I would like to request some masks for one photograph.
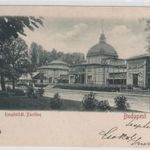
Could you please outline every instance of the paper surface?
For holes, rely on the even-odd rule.
[[[63,89],[58,87],[52,88],[59,82],[60,76],[54,70],[54,74],[45,74],[47,78],[42,84],[49,82],[42,97],[51,98],[58,92],[61,98],[65,100],[63,109],[58,109],[54,110],[50,108],[50,102],[46,99],[34,99],[35,106],[32,103],[32,98],[28,98],[28,106],[20,103],[26,103],[26,98],[19,96],[20,102],[14,97],[9,97],[1,96],[0,116],[1,120],[0,127],[0,146],[39,146],[62,147],[146,147],[150,147],[150,140],[149,136],[150,130],[150,90],[149,92],[150,80],[148,69],[149,65],[149,55],[145,47],[148,45],[146,39],[148,32],[145,31],[146,23],[142,20],[149,19],[150,7],[100,7],[96,6],[91,7],[67,6],[0,6],[0,13],[1,17],[8,16],[40,16],[44,18],[43,21],[44,26],[37,29],[33,32],[25,28],[26,37],[21,36],[26,42],[29,48],[32,42],[42,45],[44,50],[50,51],[54,48],[60,52],[67,53],[82,52],[85,56],[86,64],[80,64],[85,70],[85,76],[80,78],[79,83],[74,83],[73,76],[70,65],[68,70],[67,75],[63,72],[69,83],[66,84],[77,85],[79,89]],[[107,42],[114,47],[113,59],[104,63],[109,66],[115,65],[114,57],[118,64],[123,63],[123,68],[116,72],[116,70],[109,70],[111,67],[107,69],[101,74],[103,64],[100,58],[92,59],[88,58],[88,53],[91,47],[97,43],[105,42],[105,38],[100,35],[105,34]],[[84,95],[91,91],[96,94],[95,97],[99,100],[108,100],[111,110],[91,110],[93,111],[82,110],[82,102]],[[118,110],[115,105],[115,97],[124,95],[126,97],[130,106],[129,110]],[[119,91],[105,91],[95,90],[96,87],[100,87],[105,84],[106,87],[118,87],[118,84],[121,84],[122,90],[119,85]],[[52,62],[49,67],[57,67],[62,71],[60,62]],[[96,69],[95,64],[100,65],[97,75],[92,69],[90,72],[90,67]],[[79,85],[88,86],[90,90],[81,90]],[[111,54],[104,48],[102,55],[107,56]],[[51,61],[40,66],[41,67],[49,65]],[[132,58],[136,56],[140,56],[140,58]],[[76,74],[80,72],[84,70],[78,70]],[[126,89],[132,85],[132,89]],[[40,72],[41,68],[36,70]],[[42,100],[47,102],[43,104]],[[25,80],[33,80],[31,79],[22,79]],[[70,101],[74,101],[73,105]]]

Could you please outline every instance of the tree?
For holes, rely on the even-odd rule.
[[[20,37],[16,38],[12,37],[3,44],[3,49],[4,47],[3,55],[4,53],[5,58],[4,62],[6,66],[7,66],[5,75],[9,78],[13,79],[12,80],[13,89],[15,89],[15,82],[18,77],[23,73],[28,72],[27,70],[29,66],[27,66],[30,62],[29,63],[28,51],[28,47],[26,43],[23,39],[19,38]]]
[[[2,63],[4,58],[5,60],[5,57],[3,53],[6,50],[3,48],[3,44],[12,37],[17,38],[20,34],[26,36],[25,31],[24,33],[24,28],[26,27],[33,31],[34,31],[35,28],[39,28],[39,25],[43,25],[42,18],[40,17],[37,18],[32,16],[14,16],[16,17],[10,16],[2,16],[4,17],[0,17],[0,51],[1,61]],[[4,71],[0,72],[1,74],[1,86],[2,90],[5,90],[5,70],[4,63],[1,67]]]
[[[39,63],[39,46],[34,42],[32,42],[31,45],[30,51],[31,55],[30,53],[31,57],[32,67],[33,72],[34,71],[36,70]]]
[[[146,24],[145,30],[147,33],[147,37],[146,38],[147,44],[146,49],[149,54],[150,54],[150,19],[143,19],[142,22],[143,20]]]
[[[62,60],[70,65],[73,65],[78,64],[84,61],[85,60],[84,55],[83,53],[79,53],[75,52],[76,53],[64,53],[53,48],[52,51],[44,50],[42,46],[34,42],[31,45],[31,46],[30,50],[32,63],[34,67],[32,68],[37,68],[37,66],[47,65],[49,61],[50,62],[54,60],[58,59]]]
[[[63,55],[63,61],[64,61],[71,65],[78,64],[86,59],[84,59],[84,54],[80,53],[76,53],[78,52],[74,53],[67,53]]]
[[[40,66],[46,63],[47,57],[48,57],[46,52],[45,51],[42,46],[34,42],[32,42],[30,48],[30,56],[32,64],[32,71],[36,71],[38,66]]]

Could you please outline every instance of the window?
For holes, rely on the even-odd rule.
[[[138,86],[138,74],[133,74],[133,86]]]

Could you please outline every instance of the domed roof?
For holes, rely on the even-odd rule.
[[[66,65],[68,64],[63,61],[59,60],[55,60],[49,63],[52,64],[58,64],[62,65]]]
[[[39,67],[39,69],[46,69],[59,70],[69,70],[69,68],[67,64],[67,63],[64,62],[60,60],[55,60],[51,62],[47,65]]]
[[[116,51],[112,46],[107,43],[106,44],[106,39],[104,34],[102,33],[100,37],[99,43],[98,43],[92,47],[90,49],[87,54],[87,57],[95,56],[99,56],[103,55],[113,57],[118,57],[118,55]]]

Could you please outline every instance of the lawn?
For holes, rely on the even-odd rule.
[[[35,98],[29,98],[25,96],[15,96],[11,97],[0,97],[0,110],[54,110],[51,107],[50,103],[52,100],[52,98],[48,97],[42,97],[34,99]],[[82,107],[82,102],[80,101],[71,100],[61,99],[63,102],[63,104],[61,108],[56,110],[67,111],[85,111]],[[112,107],[111,106],[111,111],[115,112],[118,111],[116,108]],[[100,110],[93,110],[96,111],[102,111]],[[131,110],[126,110],[129,111],[133,111]]]
[[[34,99],[35,98],[29,98],[25,96],[14,96],[12,97],[0,97],[0,109],[3,110],[8,110],[6,109],[11,110],[51,110],[50,101],[51,103],[52,98],[46,97],[42,97]],[[63,100],[63,104],[61,108],[61,110],[75,110],[80,111],[81,109],[81,102],[72,100],[68,100],[62,99]]]

